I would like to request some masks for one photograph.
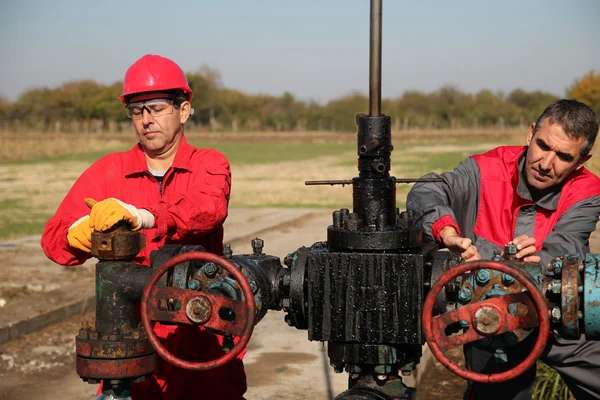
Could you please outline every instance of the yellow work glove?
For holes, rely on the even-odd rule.
[[[93,230],[90,226],[89,221],[89,215],[86,215],[73,223],[68,230],[67,239],[70,246],[81,250],[90,253],[91,251],[91,235]]]
[[[92,205],[90,214],[89,225],[92,230],[101,231],[107,231],[121,221],[127,222],[133,230],[138,230],[144,228],[150,228],[154,226],[155,219],[153,214],[144,209],[139,209],[132,205],[123,202],[115,198],[110,198],[97,202],[92,199],[85,199],[87,205]]]

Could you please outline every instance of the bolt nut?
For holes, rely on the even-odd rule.
[[[487,284],[490,280],[491,276],[490,277],[490,272],[486,269],[482,269],[477,272],[476,277],[476,281],[478,285],[483,286]]]
[[[255,295],[258,290],[258,286],[255,281],[251,280],[250,279],[249,284],[250,285],[253,295],[254,293]]]
[[[121,339],[120,333],[118,328],[113,328],[112,332],[108,335],[108,340],[113,341],[117,341]]]
[[[253,254],[258,255],[262,254],[262,250],[264,246],[264,242],[262,239],[256,238],[251,240],[251,245],[253,250]]]
[[[464,288],[459,291],[458,298],[461,303],[468,303],[472,298],[472,294],[471,290],[467,288]]]
[[[515,278],[509,274],[503,273],[502,276],[502,281],[505,286],[510,286],[515,283]]]
[[[212,278],[217,274],[218,268],[215,264],[211,263],[207,263],[204,268],[205,272],[205,274],[208,278]]]
[[[509,244],[507,245],[506,245],[504,250],[505,256],[515,256],[518,251],[517,248],[518,247],[514,244]]]
[[[557,323],[561,321],[561,311],[559,307],[555,306],[551,309],[550,314],[551,317],[553,322]]]
[[[554,294],[561,294],[562,284],[563,283],[559,280],[552,280],[552,281],[549,286],[550,286],[550,291]]]
[[[284,298],[283,300],[282,298],[281,304],[283,311],[289,311],[290,303],[290,299],[286,298]]]
[[[225,259],[229,259],[232,257],[233,253],[230,244],[224,244],[223,256]]]

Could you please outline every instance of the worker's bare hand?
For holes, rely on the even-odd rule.
[[[442,244],[452,252],[459,253],[462,258],[466,261],[472,261],[482,259],[476,247],[472,243],[471,239],[462,237],[458,235],[456,231],[451,227],[445,227],[440,234],[440,238],[442,239]]]
[[[523,261],[528,262],[541,262],[541,257],[536,255],[536,239],[527,235],[520,235],[512,240],[509,244],[514,244],[517,248],[516,258]]]

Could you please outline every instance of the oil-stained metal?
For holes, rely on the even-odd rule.
[[[126,335],[120,335],[115,338],[110,335],[102,335],[87,329],[85,334],[80,333],[76,338],[76,353],[78,356],[97,359],[116,359],[140,357],[154,353],[154,351],[147,339],[143,329],[138,329]],[[95,339],[90,338],[95,336]]]
[[[353,184],[353,180],[316,180],[312,181],[305,181],[305,185],[309,186],[314,185],[349,185]],[[441,182],[444,180],[437,178],[398,178],[392,177],[395,183],[410,183]]]
[[[423,308],[422,320],[425,337],[430,349],[436,358],[448,369],[453,373],[466,379],[483,383],[495,383],[507,381],[523,373],[533,365],[543,352],[549,336],[550,325],[548,308],[545,298],[539,290],[531,276],[525,271],[511,267],[503,263],[491,261],[473,261],[456,266],[444,273],[427,294]],[[472,324],[478,311],[484,308],[492,308],[499,319],[499,327],[494,334],[511,331],[519,328],[539,326],[539,333],[531,353],[517,366],[505,372],[497,374],[481,374],[466,370],[445,356],[444,352],[452,348],[486,337],[475,329],[469,329],[460,336],[446,336],[446,327],[464,321]],[[442,291],[447,283],[466,273],[476,271],[482,269],[488,269],[512,275],[527,291],[488,299],[461,307],[447,313],[433,317],[432,312],[437,295]],[[509,311],[509,305],[514,303],[526,304],[527,312],[524,316],[519,314],[513,316]]]
[[[256,311],[252,289],[242,272],[231,262],[214,254],[206,252],[191,252],[177,255],[155,270],[147,284],[142,295],[140,312],[143,325],[152,346],[161,357],[171,364],[187,370],[202,371],[217,368],[233,360],[245,347],[249,340],[253,330]],[[185,310],[189,301],[198,296],[196,291],[178,289],[174,288],[160,288],[156,286],[161,277],[168,271],[180,263],[195,260],[210,262],[224,268],[235,279],[242,289],[244,297],[244,302],[233,301],[222,296],[204,294],[211,302],[211,316],[204,326],[211,327],[226,333],[231,333],[241,338],[224,356],[212,361],[202,362],[192,362],[181,360],[168,351],[159,341],[152,329],[151,320],[167,322],[189,323]],[[159,309],[160,301],[163,298],[173,299],[180,304],[180,308],[173,311]],[[234,331],[236,326],[243,326],[242,330],[238,333]]]
[[[492,270],[482,269],[472,273],[468,274],[462,278],[461,290],[459,294],[463,291],[471,291],[472,295],[470,299],[466,302],[458,302],[460,306],[471,301],[480,301],[488,298],[502,296],[521,292],[526,288],[521,284],[513,279],[507,278],[511,275]],[[489,343],[490,347],[494,347],[502,345],[512,345],[523,341],[533,332],[529,329],[516,329],[512,331],[511,335],[499,336],[485,343]],[[510,267],[528,271],[538,288],[543,286],[541,274],[538,263],[527,263],[515,259],[507,260],[502,258],[502,262]],[[522,314],[526,312],[525,306],[521,304],[514,304],[507,310],[514,315],[518,314]],[[504,255],[513,258],[512,251],[507,245],[504,250]]]
[[[101,260],[132,260],[145,246],[145,235],[138,231],[131,231],[123,222],[107,232],[101,232],[93,231],[91,237],[91,255]]]
[[[186,308],[186,316],[193,322],[199,324],[203,324],[208,321],[212,313],[212,303],[209,298],[203,295],[200,295],[188,301]]]
[[[152,354],[140,357],[120,359],[94,359],[76,356],[76,372],[80,377],[90,379],[131,379],[152,374],[157,365],[156,354]]]
[[[562,337],[566,339],[579,339],[580,335],[580,321],[578,315],[580,308],[580,296],[578,289],[581,284],[581,279],[579,269],[581,260],[579,254],[570,254],[564,256],[563,261],[562,276],[561,299],[561,328],[560,332]]]
[[[246,307],[247,302],[234,300],[221,295],[206,293],[200,294],[195,291],[172,288],[163,288],[155,287],[149,294],[148,301],[151,306],[148,311],[148,318],[155,321],[185,324],[201,324],[205,327],[227,334],[239,336],[243,335],[250,318]],[[160,299],[173,299],[173,303],[181,305],[173,310],[169,309],[163,310],[159,309]],[[203,308],[204,312],[200,310],[197,316],[191,318],[188,310],[192,308]],[[198,303],[202,301],[202,307]]]

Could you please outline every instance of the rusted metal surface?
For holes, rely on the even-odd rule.
[[[580,299],[578,289],[581,284],[581,279],[579,271],[580,260],[579,255],[573,254],[571,255],[566,255],[563,259],[562,275],[561,298],[560,316],[561,326],[561,336],[566,339],[579,339],[580,335],[580,321],[578,316],[580,309]]]
[[[129,260],[134,258],[145,246],[146,236],[138,231],[131,231],[124,223],[120,223],[113,229],[106,232],[92,232],[91,239],[91,255],[101,260]]]
[[[225,334],[229,334],[237,336],[242,336],[248,323],[249,315],[247,309],[246,302],[232,300],[222,295],[204,293],[200,294],[196,291],[187,290],[172,288],[164,288],[154,287],[149,295],[149,303],[151,306],[148,311],[148,317],[152,320],[163,322],[186,324],[198,324],[216,330]],[[190,318],[187,311],[189,303],[198,305],[198,299],[202,300],[208,309],[209,318],[202,321],[195,321]],[[172,299],[182,306],[177,310],[173,310],[161,309],[161,300]],[[228,310],[232,310],[235,316],[235,320],[231,321],[219,318],[219,315]]]
[[[471,291],[472,295],[470,301],[480,301],[492,297],[503,296],[507,294],[520,293],[526,288],[509,274],[495,272],[494,270],[481,269],[469,279],[463,279],[462,289],[467,289]],[[532,264],[519,261],[515,261],[512,252],[516,249],[511,249],[511,245],[505,247],[504,256],[514,260],[504,261],[502,262],[511,267],[519,269],[523,269]],[[513,330],[511,337],[515,338],[517,342],[523,341],[531,334],[531,330],[521,328]],[[517,303],[516,308],[511,308],[512,314],[521,314],[527,310],[522,303]],[[536,282],[537,287],[541,287],[540,283]],[[535,264],[536,268],[539,265]]]
[[[142,329],[137,330],[127,335],[119,335],[118,333],[107,335],[103,335],[89,329],[82,328],[79,334],[76,338],[76,354],[83,357],[111,359],[130,358],[148,355],[154,353],[154,350],[147,339],[145,334]]]
[[[550,327],[549,313],[545,298],[525,271],[513,268],[503,263],[490,261],[476,261],[464,263],[445,272],[432,287],[425,300],[422,318],[425,337],[431,351],[441,364],[455,374],[468,380],[484,383],[493,383],[504,382],[522,374],[532,366],[541,355],[548,340]],[[500,374],[481,374],[466,370],[446,357],[443,353],[448,349],[486,337],[475,329],[470,329],[473,325],[477,312],[484,308],[491,308],[498,317],[498,328],[494,334],[525,327],[531,327],[536,325],[534,315],[540,328],[537,340],[530,354],[516,367]],[[490,269],[505,273],[515,278],[528,292],[491,298],[462,307],[434,318],[432,312],[436,298],[446,284],[462,274],[483,269]],[[446,336],[445,331],[447,326],[463,320],[469,322],[469,328],[462,336]],[[517,302],[527,305],[527,314],[513,316],[508,310],[508,305]]]
[[[201,324],[205,323],[210,317],[212,313],[211,309],[212,307],[212,303],[209,299],[204,296],[199,296],[192,299],[187,303],[186,310],[186,315],[191,321],[196,323]]]
[[[461,307],[430,319],[431,327],[430,333],[440,350],[444,352],[456,347],[482,339],[490,336],[513,331],[517,329],[531,328],[538,325],[538,318],[535,306],[528,293],[523,292],[488,299]],[[469,329],[461,335],[449,336],[445,334],[446,327],[461,321],[467,321]],[[508,306],[513,303],[520,303],[525,305],[527,312],[523,315],[514,316],[509,313]],[[427,333],[427,325],[424,326]]]
[[[141,302],[141,319],[148,336],[148,340],[159,355],[168,362],[180,368],[197,371],[203,371],[217,368],[233,360],[245,347],[251,336],[254,326],[256,312],[253,293],[249,283],[241,271],[228,260],[208,252],[191,252],[177,255],[155,270],[144,290]],[[171,288],[159,289],[155,286],[163,274],[180,263],[194,260],[207,261],[220,266],[232,275],[242,289],[244,297],[244,303],[234,301],[223,297],[204,294],[204,300],[210,300],[212,308],[214,302],[231,309],[235,311],[234,319],[227,322],[228,333],[232,331],[231,327],[236,326],[243,327],[239,332],[240,339],[227,354],[215,360],[204,362],[191,362],[182,360],[176,357],[164,348],[152,330],[151,319],[155,318],[160,321],[191,323],[186,314],[187,305],[189,301],[199,297],[198,292]],[[155,301],[164,297],[175,298],[170,296],[176,296],[181,303],[180,312],[172,313],[158,309],[159,305]],[[203,326],[222,326],[218,309],[211,308],[210,318]],[[231,315],[229,312],[226,318],[230,320]],[[166,320],[159,317],[171,318]],[[241,309],[240,304],[244,305]]]
[[[94,359],[76,356],[76,371],[79,376],[83,378],[94,379],[119,379],[136,378],[150,374],[155,370],[157,364],[156,353],[145,356],[125,359]]]

